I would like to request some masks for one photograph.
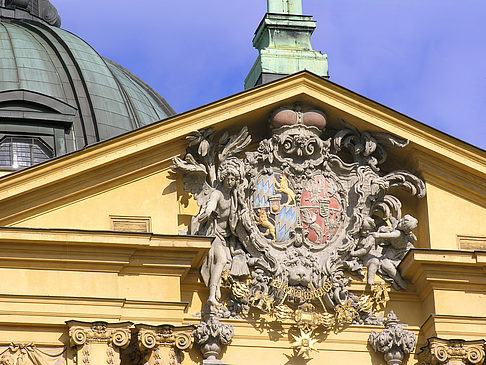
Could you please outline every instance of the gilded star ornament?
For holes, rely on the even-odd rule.
[[[298,355],[301,355],[306,354],[308,357],[311,350],[318,352],[314,345],[318,342],[318,340],[312,337],[312,331],[308,332],[306,332],[301,329],[300,332],[300,336],[291,335],[294,337],[295,342],[291,344],[291,347],[297,349],[298,351]]]

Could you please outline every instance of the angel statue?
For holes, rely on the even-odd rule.
[[[209,235],[215,235],[211,248],[201,269],[201,273],[204,281],[209,289],[209,295],[208,304],[216,306],[220,305],[217,299],[221,297],[220,286],[220,280],[223,270],[231,266],[230,242],[230,238],[236,226],[237,208],[236,186],[241,180],[239,169],[238,159],[234,158],[230,158],[222,163],[218,170],[218,174],[220,183],[211,193],[208,201],[205,207],[197,217],[199,222],[209,222],[210,231]]]
[[[175,158],[173,170],[182,174],[185,190],[192,192],[200,207],[200,211],[192,220],[189,234],[210,236],[214,237],[210,250],[201,269],[202,278],[209,289],[208,305],[219,306],[218,298],[221,298],[220,281],[223,270],[229,269],[233,272],[248,272],[246,265],[246,256],[241,250],[234,234],[238,220],[238,191],[241,187],[244,171],[244,166],[242,161],[236,157],[251,142],[245,127],[237,136],[230,137],[223,135],[218,144],[207,142],[214,136],[206,132],[194,132],[199,136],[206,136],[208,139],[200,138],[197,153],[199,162],[188,152],[185,159]],[[239,256],[234,261],[232,258],[232,254]],[[217,171],[214,166],[218,166]]]

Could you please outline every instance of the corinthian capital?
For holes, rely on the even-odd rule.
[[[458,365],[462,364],[466,365],[475,364],[483,364],[486,359],[485,354],[486,340],[472,341],[467,341],[458,339],[448,340],[433,337],[433,338],[428,339],[427,344],[421,348],[419,355],[419,365]]]

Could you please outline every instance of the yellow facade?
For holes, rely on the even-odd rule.
[[[199,209],[193,198],[184,191],[180,177],[171,171],[172,159],[185,153],[187,134],[207,127],[234,132],[246,125],[256,141],[266,136],[268,115],[276,108],[299,102],[327,113],[329,127],[337,128],[340,117],[363,130],[389,133],[411,141],[404,149],[391,151],[387,162],[395,169],[407,169],[425,180],[427,195],[421,200],[404,196],[404,212],[419,218],[417,249],[411,251],[399,266],[410,287],[405,291],[392,291],[385,312],[394,311],[409,331],[419,336],[415,351],[402,363],[417,364],[419,350],[433,337],[471,341],[486,339],[486,248],[486,153],[309,73],[301,73],[258,87],[82,150],[0,178],[0,231],[2,288],[0,292],[0,345],[34,343],[42,351],[66,350],[56,363],[82,364],[84,346],[72,341],[66,321],[96,322],[121,323],[132,332],[132,341],[137,341],[136,325],[196,325],[208,294],[198,272],[211,245],[211,238],[179,235]],[[290,323],[272,321],[264,324],[255,318],[224,320],[234,327],[234,338],[222,353],[222,359],[229,364],[245,364],[250,360],[264,364],[385,364],[383,354],[372,350],[368,343],[370,332],[383,330],[374,326],[351,325],[336,333],[323,334],[309,360],[296,356],[291,347],[293,340],[287,333]],[[107,339],[93,342],[90,364],[104,364],[111,345],[111,363],[130,364],[119,348]],[[174,351],[185,353],[183,364],[200,363],[203,359],[196,345],[180,351],[173,346]],[[359,294],[367,291],[365,283],[355,280],[350,288]],[[122,232],[115,229],[130,229],[138,232]]]

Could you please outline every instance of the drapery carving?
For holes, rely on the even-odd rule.
[[[40,347],[32,343],[12,343],[7,346],[0,346],[0,365],[46,365],[62,365],[66,363],[65,353],[66,355],[66,347],[48,347],[44,346]]]

